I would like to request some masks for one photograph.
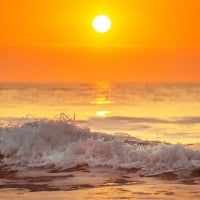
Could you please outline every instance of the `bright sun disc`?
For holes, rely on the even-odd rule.
[[[100,16],[96,16],[93,21],[93,27],[96,31],[100,33],[104,33],[108,31],[109,31],[109,30],[111,27],[111,22],[110,18],[105,15],[98,15]]]

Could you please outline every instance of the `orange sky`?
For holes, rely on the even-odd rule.
[[[0,82],[8,81],[9,82],[31,82],[35,81],[42,82],[83,82],[104,80],[109,81],[132,82],[191,82],[200,81],[200,16],[199,12],[200,8],[200,0],[161,0],[103,0],[99,1],[89,0],[28,0],[7,0],[0,2]],[[92,20],[95,16],[102,13],[109,15],[112,20],[112,29],[107,33],[102,35],[95,32],[91,26]]]

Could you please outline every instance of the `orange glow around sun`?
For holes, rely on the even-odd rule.
[[[0,25],[1,29],[0,34],[0,82],[95,82],[99,80],[125,82],[200,82],[200,28],[199,24],[200,18],[199,12],[200,8],[200,1],[178,0],[145,0],[135,1],[131,0],[117,1],[112,0],[108,1],[77,0],[73,1],[59,0],[45,0],[41,1],[37,0],[22,0],[16,1],[9,0],[0,2]],[[100,34],[94,31],[92,24],[94,17],[103,14],[111,19],[112,25],[111,29],[104,34]],[[97,27],[104,27],[106,22],[104,21],[95,25]]]

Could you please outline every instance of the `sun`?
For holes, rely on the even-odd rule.
[[[92,23],[93,27],[95,30],[96,31],[100,33],[104,33],[109,31],[111,27],[111,21],[109,17],[105,15],[99,15],[94,18]]]

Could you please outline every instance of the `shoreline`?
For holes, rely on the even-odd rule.
[[[52,191],[71,191],[83,189],[89,189],[114,186],[118,187],[122,187],[130,185],[147,185],[152,182],[171,185],[176,184],[184,186],[191,185],[192,186],[200,185],[200,169],[198,169],[191,171],[167,172],[155,175],[144,175],[140,169],[114,169],[107,167],[89,168],[89,165],[79,165],[62,171],[58,170],[47,170],[41,173],[41,169],[27,171],[20,175],[19,176],[18,171],[14,170],[7,170],[4,168],[0,168],[0,191],[10,188],[12,190],[16,189],[21,190],[27,190],[31,192]]]
[[[120,199],[124,199],[131,200],[136,199],[138,200],[143,199],[147,199],[172,200],[170,199],[182,200],[189,199],[198,200],[200,197],[199,185],[187,185],[181,184],[167,183],[163,181],[149,179],[146,183],[113,186],[111,185],[90,188],[84,187],[86,188],[77,188],[76,190],[66,191],[61,190],[53,191],[47,190],[49,191],[43,191],[31,192],[25,189],[19,188],[21,189],[9,189],[11,188],[4,189],[0,189],[0,199],[6,200],[15,199],[25,200],[28,199],[33,200],[38,199],[47,200],[51,200],[55,199],[60,200],[70,199],[75,200],[84,200],[91,199],[89,200],[98,199],[96,200],[105,199],[109,200]]]

